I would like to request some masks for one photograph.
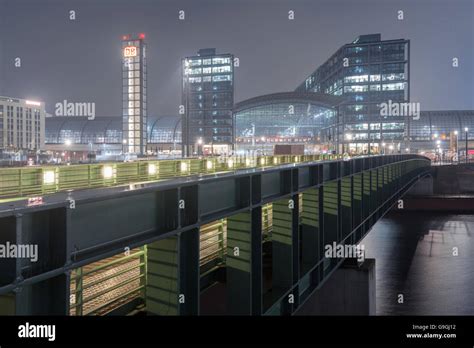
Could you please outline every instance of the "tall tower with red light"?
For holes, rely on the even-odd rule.
[[[122,67],[123,95],[122,115],[123,117],[123,154],[132,154],[142,155],[146,154],[147,136],[147,82],[145,34],[141,33],[134,37],[127,35],[122,36],[122,55],[123,63]]]

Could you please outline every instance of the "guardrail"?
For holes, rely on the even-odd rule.
[[[83,267],[73,270],[71,274],[70,315],[98,315],[105,314],[110,311],[138,296],[144,298],[144,294],[146,271],[146,255],[145,246],[137,249],[131,250],[129,255],[119,255],[93,263]]]
[[[137,182],[153,181],[198,174],[208,174],[248,168],[263,167],[269,167],[284,164],[308,162],[312,161],[341,159],[342,155],[285,155],[283,156],[245,156],[173,159],[175,160],[149,160],[145,161],[102,163],[56,166],[22,167],[0,169],[0,200],[8,201],[9,199],[35,196],[76,189],[83,189],[113,186]]]

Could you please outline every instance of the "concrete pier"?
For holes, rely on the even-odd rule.
[[[313,294],[299,309],[294,315],[359,315],[363,316],[376,314],[375,265],[375,259],[366,259],[363,264],[359,266],[351,260],[347,260],[343,265],[333,273],[320,289],[316,290]]]

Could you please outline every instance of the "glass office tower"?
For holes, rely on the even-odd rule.
[[[184,111],[182,125],[182,156],[190,156],[196,154],[216,154],[229,153],[233,147],[233,121],[232,110],[234,99],[234,79],[233,54],[216,54],[216,48],[200,49],[197,56],[188,57],[183,59],[182,92]]]
[[[403,39],[381,41],[381,34],[361,35],[351,43],[344,45],[302,83],[296,90],[301,92],[308,91],[326,93],[343,97],[347,100],[339,109],[336,127],[336,139],[338,151],[361,154],[382,153],[386,145],[397,152],[409,146],[409,136],[410,118],[405,115],[381,115],[381,103],[409,103],[409,57],[410,41]]]
[[[123,153],[141,155],[145,154],[146,150],[147,129],[146,128],[147,123],[146,76],[146,52],[145,35],[142,33],[135,38],[128,35],[123,36],[122,41],[123,73],[122,77],[123,85]]]

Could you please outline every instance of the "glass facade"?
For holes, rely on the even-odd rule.
[[[183,103],[185,110],[184,120],[182,124],[183,130],[183,154],[187,156],[197,152],[199,145],[205,146],[224,145],[232,146],[233,132],[232,111],[234,100],[234,79],[233,54],[216,54],[216,49],[200,49],[197,56],[184,58],[182,63],[183,70],[182,89]]]
[[[334,136],[331,132],[333,129],[332,125],[337,113],[335,107],[340,100],[334,97],[329,101],[326,96],[321,96],[316,93],[277,93],[247,100],[236,104],[234,112],[235,132],[235,143],[238,149],[244,148],[249,149],[253,146],[271,146],[277,144],[319,144],[326,141]]]
[[[469,143],[474,140],[474,110],[450,110],[446,111],[422,111],[418,120],[412,121],[410,131],[412,152],[427,151],[436,149],[438,144],[442,148],[450,148],[450,141],[463,141],[460,147],[464,146],[466,135],[465,129],[468,129],[467,135]]]
[[[377,153],[381,151],[381,144],[387,142],[394,142],[401,144],[408,140],[407,134],[410,120],[404,115],[381,115],[381,103],[404,103],[409,102],[409,40],[391,40],[381,41],[381,34],[361,35],[351,43],[343,46],[302,83],[296,90],[301,92],[305,91],[318,92],[344,97],[346,101],[339,109],[339,116],[335,125],[337,129],[337,142],[340,146],[339,151],[362,153]]]
[[[276,144],[303,144],[308,145],[330,143],[335,135],[332,125],[337,115],[336,111],[338,98],[331,103],[323,101],[327,94],[319,98],[319,93],[311,93],[306,99],[294,97],[300,93],[280,93],[250,99],[236,104],[234,113],[235,121],[235,141],[237,148],[254,146],[258,149],[262,144],[268,148]],[[457,130],[457,140],[462,142],[459,146],[463,148],[466,134],[464,130],[467,126],[469,143],[474,141],[474,110],[450,110],[446,111],[421,111],[419,119],[410,121],[411,152],[428,151],[435,148],[439,140],[441,148],[448,148]],[[48,117],[46,121],[46,144],[65,144],[66,140],[70,140],[72,144],[104,144],[122,146],[122,130],[120,117],[97,117],[93,120],[89,120],[85,117]],[[176,145],[177,150],[181,142],[181,119],[175,116],[166,116],[162,117],[148,117],[148,133],[147,144],[148,148],[156,149],[162,144]],[[353,125],[354,129],[366,129],[366,125]],[[392,142],[388,140],[385,144],[387,151]],[[0,103],[0,115],[3,107]],[[288,113],[294,108],[294,114]]]
[[[146,90],[147,84],[146,73],[146,45],[144,42],[144,34],[140,34],[137,38],[132,38],[127,35],[123,37],[122,44],[123,67],[122,70],[123,92],[123,104],[122,108],[123,112],[123,152],[143,155],[146,150],[146,139],[147,109]]]
[[[72,118],[60,117],[51,117],[46,119],[46,144],[65,144],[67,140],[74,144],[85,145],[94,144],[122,145],[122,123],[120,117],[97,117],[93,120],[89,120],[84,117],[76,117]],[[181,129],[180,125],[181,121],[178,117],[172,116],[166,116],[164,117],[147,117],[148,122],[147,127],[148,132],[147,144],[174,143],[181,144]]]

